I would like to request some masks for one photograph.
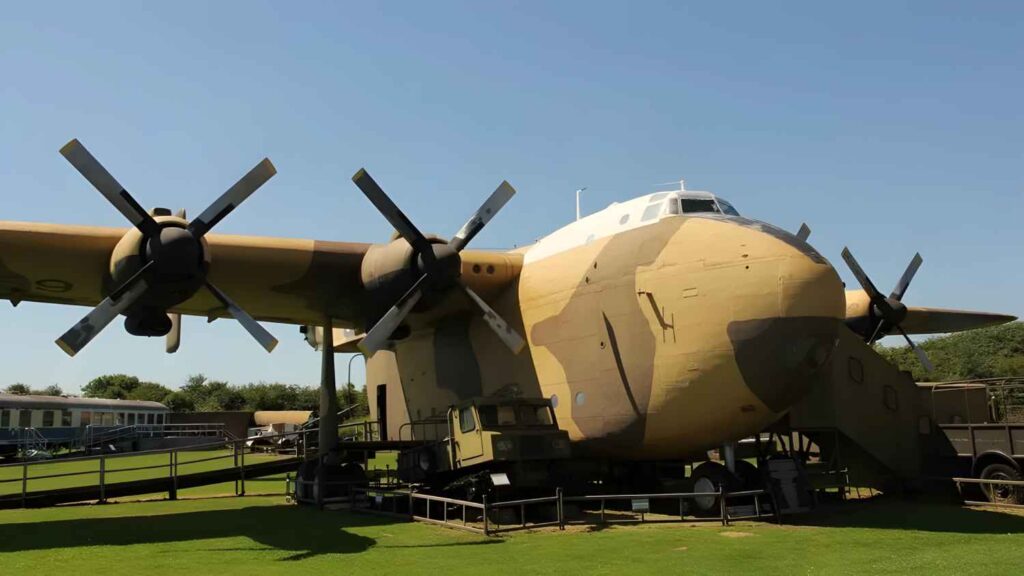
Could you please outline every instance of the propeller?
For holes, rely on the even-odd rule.
[[[143,262],[140,268],[83,318],[55,342],[72,357],[80,351],[119,314],[129,315],[125,325],[131,333],[168,335],[167,352],[175,351],[180,340],[180,314],[166,312],[170,308],[186,300],[204,285],[218,300],[269,353],[276,346],[277,340],[208,280],[203,236],[274,175],[277,171],[266,157],[216,200],[194,220],[185,225],[173,220],[159,222],[138,203],[77,139],[73,139],[59,151],[142,235],[140,254]],[[133,322],[132,312],[136,312],[144,318]],[[185,220],[185,211],[180,211],[180,220]],[[141,322],[150,322],[141,328]]]
[[[806,223],[802,223],[796,235],[800,240],[806,242],[809,237],[811,233],[811,229]]]
[[[431,243],[413,224],[364,169],[360,169],[351,179],[414,250],[416,266],[422,274],[395,304],[369,329],[358,347],[368,356],[386,347],[391,336],[424,295],[425,290],[443,291],[458,286],[479,309],[486,323],[513,353],[519,353],[525,345],[523,338],[514,330],[470,288],[460,281],[461,261],[459,254],[509,200],[515,193],[515,189],[504,180],[448,243]]]
[[[866,341],[869,345],[893,329],[901,334],[926,370],[932,372],[933,366],[923,349],[917,346],[900,325],[907,316],[907,308],[901,301],[923,260],[918,252],[914,256],[894,288],[892,293],[887,297],[880,292],[861,267],[848,248],[844,247],[842,257],[870,299],[871,307],[869,314],[872,320],[873,329],[869,323],[870,331],[865,331]]]

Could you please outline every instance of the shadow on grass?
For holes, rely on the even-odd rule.
[[[377,544],[373,538],[355,534],[346,529],[355,527],[394,524],[393,520],[347,513],[321,512],[315,509],[292,506],[256,506],[239,509],[205,511],[163,515],[82,519],[0,525],[0,553],[35,550],[59,549],[90,546],[107,546],[198,541],[244,535],[260,545],[241,549],[256,551],[287,551],[293,553],[281,560],[289,561],[300,560],[324,554],[346,554],[362,552]],[[438,547],[489,543],[472,541],[425,545]]]
[[[921,498],[902,498],[894,496],[880,496],[869,499],[827,503],[807,514],[784,517],[784,523],[792,525],[844,528],[873,528],[973,534],[993,534],[1024,533],[1024,517],[1013,513],[971,508],[937,499]]]

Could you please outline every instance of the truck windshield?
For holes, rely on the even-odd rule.
[[[481,405],[477,407],[481,426],[485,428],[508,427],[516,426],[523,427],[532,427],[551,426],[553,422],[549,406],[541,405]]]

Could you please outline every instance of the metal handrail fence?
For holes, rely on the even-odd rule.
[[[110,484],[109,477],[120,473],[167,469],[169,499],[176,499],[178,479],[181,467],[231,458],[233,464],[229,468],[238,468],[240,477],[236,482],[236,495],[245,495],[245,440],[225,440],[176,448],[155,450],[106,454],[91,456],[0,464],[0,472],[10,469],[21,468],[21,477],[0,479],[0,486],[20,481],[20,494],[23,508],[33,498],[46,494],[43,490],[29,491],[30,482],[72,477],[98,475],[99,502],[106,502],[106,486]],[[122,459],[161,454],[166,454],[169,460],[165,463],[111,469],[107,464]],[[33,475],[28,474],[31,468],[78,463],[82,462],[96,462],[99,466],[94,469]],[[215,450],[221,448],[231,448],[231,452],[203,458],[181,460],[180,453]]]

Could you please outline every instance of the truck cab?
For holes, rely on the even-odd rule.
[[[474,398],[449,408],[447,415],[447,436],[443,439],[401,452],[399,456],[399,475],[404,481],[448,484],[465,477],[502,473],[511,484],[528,484],[547,476],[547,463],[557,460],[567,459],[570,455],[570,444],[567,432],[559,429],[549,400],[545,398]]]

